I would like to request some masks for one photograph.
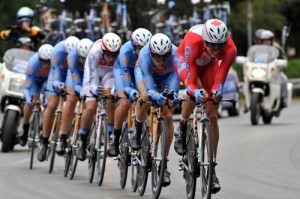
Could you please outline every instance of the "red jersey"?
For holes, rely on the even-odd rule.
[[[188,88],[192,90],[197,89],[197,81],[200,77],[201,85],[209,92],[213,90],[217,90],[222,91],[223,86],[228,72],[230,68],[233,63],[236,56],[236,47],[232,39],[228,35],[228,41],[223,52],[216,58],[212,58],[205,50],[205,44],[202,35],[202,26],[198,25],[199,26],[192,27],[186,35],[176,51],[178,55],[179,60],[175,60],[178,68],[179,62],[180,61],[182,66],[183,62],[184,62],[186,69],[186,78],[188,78]],[[204,84],[210,84],[205,86]],[[179,61],[183,58],[184,60]]]

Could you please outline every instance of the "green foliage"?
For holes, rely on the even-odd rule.
[[[288,62],[288,66],[285,71],[285,72],[289,79],[290,78],[300,78],[300,59],[290,59]]]

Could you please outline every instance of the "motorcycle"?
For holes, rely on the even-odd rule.
[[[255,45],[250,47],[247,53],[247,57],[241,56],[236,56],[236,62],[243,65],[244,82],[243,91],[245,98],[245,108],[246,112],[250,110],[251,125],[257,125],[261,116],[264,124],[270,124],[272,120],[273,116],[279,117],[282,109],[283,98],[281,96],[281,86],[282,84],[281,73],[287,65],[287,60],[283,59],[278,59],[279,51],[276,47],[264,45]],[[291,83],[287,83],[287,91],[288,93],[286,106],[288,107],[290,105],[292,97],[292,87],[293,87]]]
[[[0,64],[0,104],[2,116],[2,120],[1,127],[0,136],[2,143],[1,152],[7,152],[13,150],[14,146],[17,142],[18,132],[18,128],[21,120],[24,101],[23,87],[25,84],[25,75],[28,63],[29,58],[34,55],[33,51],[15,48],[13,48],[6,51],[3,57],[3,63]]]

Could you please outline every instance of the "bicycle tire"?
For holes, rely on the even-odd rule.
[[[36,136],[39,135],[39,118],[40,120],[39,115],[38,113],[35,113],[33,117],[32,125],[31,129],[32,127],[32,133],[31,135],[32,139],[31,146],[29,147],[31,147],[30,151],[31,149],[30,162],[30,171],[33,167],[34,154],[35,152],[37,143],[36,145]]]
[[[97,169],[96,175],[98,187],[102,185],[105,172],[106,161],[107,153],[107,144],[108,138],[107,133],[108,135],[107,128],[107,115],[102,115],[101,117],[100,115],[99,129],[98,127],[100,135],[99,138],[99,145],[97,149],[97,156],[96,171]],[[103,142],[102,144],[100,143]]]
[[[53,170],[54,165],[55,157],[56,152],[55,151],[57,144],[58,137],[60,124],[61,120],[61,113],[58,113],[56,122],[55,127],[55,132],[53,136],[52,143],[50,143],[50,160],[49,173],[50,175]]]
[[[198,175],[197,169],[200,169],[199,166],[197,168],[196,148],[195,138],[194,135],[194,131],[190,122],[189,121],[187,128],[186,140],[187,142],[187,150],[186,154],[183,158],[188,169],[187,171],[186,168],[183,172],[184,177],[186,185],[186,194],[188,199],[194,199],[195,195],[197,178],[197,173]]]
[[[136,165],[132,164],[132,168],[131,183],[132,191],[135,192],[136,192],[137,188],[137,174],[138,166],[135,164]]]
[[[69,173],[70,163],[71,163],[72,147],[71,142],[73,134],[75,122],[75,121],[74,117],[71,124],[71,127],[69,131],[69,134],[67,142],[66,152],[64,157],[65,159],[64,176],[65,177],[67,177]]]
[[[152,194],[154,199],[157,199],[160,195],[162,187],[162,183],[163,181],[166,164],[167,138],[167,134],[166,123],[164,119],[165,118],[161,118],[157,121],[159,124],[159,130],[156,135],[156,141],[154,144],[154,156],[152,160]],[[158,156],[161,155],[161,157]],[[159,164],[156,163],[160,162],[159,163]]]
[[[120,172],[120,185],[122,189],[124,189],[126,185],[128,170],[128,158],[129,154],[128,139],[128,135],[127,122],[123,123],[122,132],[120,140],[119,151],[119,158],[118,165]]]
[[[94,125],[93,126],[91,129],[91,133],[90,133],[88,149],[89,153],[88,158],[88,175],[89,183],[92,183],[93,181],[95,169],[96,161],[95,147],[96,139],[96,135]]]
[[[150,152],[149,133],[149,123],[146,121],[145,120],[143,129],[142,138],[141,147],[138,153],[139,153],[140,160],[141,164],[138,164],[137,177],[137,185],[138,185],[137,189],[140,196],[142,196],[144,195],[147,184],[148,176],[148,172],[149,168],[148,167],[150,159]]]
[[[207,119],[203,124],[199,124],[203,126],[199,129],[201,129],[201,133],[200,131],[202,137],[200,145],[200,174],[200,178],[201,198],[204,199],[210,199],[211,197],[212,190],[213,172],[213,156],[212,139],[209,121]]]
[[[70,174],[69,178],[71,181],[74,177],[76,171],[78,160],[77,156],[76,155],[76,151],[79,147],[80,146],[79,139],[79,131],[80,127],[78,127],[75,136],[76,136],[74,142],[73,146],[72,147],[70,162],[69,173]]]

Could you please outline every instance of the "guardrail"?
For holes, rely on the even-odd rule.
[[[294,79],[290,79],[287,81],[293,84],[293,89],[300,89],[300,78],[292,78]]]

